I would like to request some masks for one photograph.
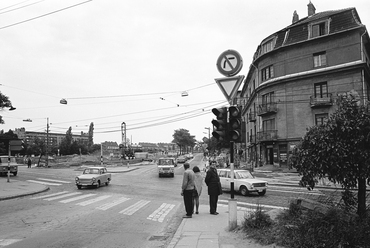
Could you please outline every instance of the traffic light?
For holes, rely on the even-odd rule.
[[[215,121],[213,118],[212,123],[214,127],[214,131],[212,133],[213,137],[214,137],[219,141],[226,141],[227,139],[227,130],[228,132],[227,123],[227,108],[225,107],[221,108],[213,108],[212,111],[214,115],[215,113],[216,119]]]
[[[228,136],[230,140],[236,143],[241,143],[242,141],[242,126],[241,111],[240,107],[236,106],[230,106],[229,109],[229,125]]]

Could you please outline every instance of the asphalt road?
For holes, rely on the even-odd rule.
[[[37,168],[29,169],[21,167],[17,180],[32,180],[49,184],[50,190],[41,194],[14,199],[0,202],[0,216],[2,225],[0,227],[0,237],[17,240],[14,244],[9,244],[7,248],[61,248],[88,247],[92,248],[109,247],[166,247],[170,241],[181,221],[184,213],[183,200],[180,194],[181,190],[182,175],[184,170],[181,163],[175,168],[175,178],[159,178],[155,164],[142,166],[133,171],[125,173],[113,173],[112,178],[112,183],[108,186],[78,190],[74,183],[74,177],[82,172],[76,171],[72,168],[59,169]],[[252,209],[257,205],[261,205],[268,209],[287,207],[290,197],[304,195],[312,198],[319,197],[322,193],[318,191],[308,191],[303,188],[269,186],[268,190],[265,196],[252,195],[247,197],[236,194],[235,198],[239,206]],[[202,155],[199,154],[190,162],[191,166],[197,165],[203,167]],[[205,185],[200,200],[201,204],[208,204],[207,189]],[[230,197],[230,193],[225,193],[219,197],[219,204],[226,204]]]

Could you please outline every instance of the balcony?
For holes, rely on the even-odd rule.
[[[251,112],[248,114],[248,118],[249,122],[256,122],[256,116],[255,112]]]
[[[311,96],[310,98],[310,102],[311,108],[319,107],[324,106],[332,106],[333,104],[333,98],[331,93],[330,93],[325,97],[319,97]]]
[[[277,135],[277,130],[265,130],[267,131],[262,131],[257,133],[258,137],[257,138],[259,142],[270,141],[277,140],[278,136]]]
[[[275,102],[269,102],[271,103],[267,103],[259,105],[258,108],[257,115],[260,116],[266,115],[269,114],[276,113],[277,111],[277,103]]]

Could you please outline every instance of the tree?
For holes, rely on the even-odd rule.
[[[5,95],[3,95],[0,91],[0,109],[2,109],[6,107],[10,108],[11,106],[12,108],[12,104],[8,97]],[[0,124],[4,124],[5,123],[1,115],[0,116]]]
[[[62,154],[67,155],[71,154],[71,148],[73,140],[72,135],[72,129],[70,126],[66,133],[66,135],[61,142],[59,147],[61,155]]]
[[[326,123],[322,125],[310,127],[303,139],[293,152],[290,165],[296,169],[302,177],[300,182],[304,186],[309,186],[313,188],[316,182],[316,178],[320,179],[327,176],[330,181],[341,184],[344,189],[348,190],[357,188],[357,213],[361,216],[366,215],[366,183],[370,185],[370,118],[369,114],[364,106],[358,106],[355,97],[351,94],[338,97],[338,108],[334,114],[330,116]]]
[[[89,152],[94,143],[93,142],[93,136],[94,126],[93,122],[91,122],[89,127],[88,136],[88,148]]]
[[[177,144],[178,145],[180,149],[180,154],[182,151],[183,146],[184,148],[188,146],[194,147],[195,143],[196,143],[195,136],[191,136],[188,130],[184,129],[179,129],[174,131],[176,132],[173,134],[173,138],[174,138],[172,142]]]

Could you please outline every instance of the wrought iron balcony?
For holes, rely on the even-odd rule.
[[[257,138],[259,142],[268,141],[272,141],[277,139],[278,138],[277,134],[277,130],[268,130],[264,131],[258,132],[258,136]]]
[[[333,104],[333,98],[331,93],[330,93],[326,95],[328,96],[321,97],[317,97],[313,96],[310,97],[310,104],[313,109],[313,107],[328,106],[332,106]]]
[[[268,114],[275,113],[277,112],[277,103],[275,102],[269,102],[271,103],[267,103],[259,105],[258,108],[257,115],[260,116]]]

